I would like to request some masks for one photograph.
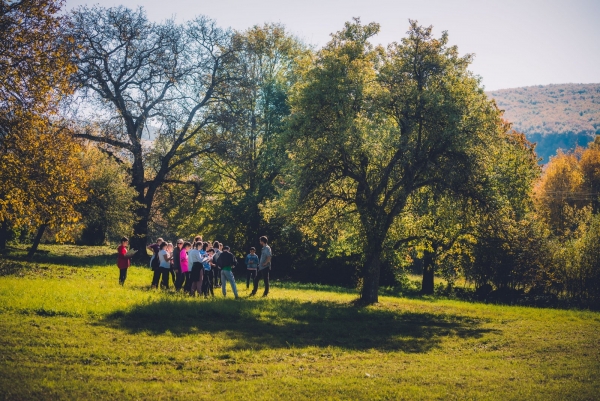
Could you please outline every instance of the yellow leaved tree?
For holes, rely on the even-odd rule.
[[[58,14],[63,3],[59,0],[19,1],[0,1],[0,183],[0,248],[5,247],[9,227],[25,227],[37,229],[36,239],[29,253],[33,254],[45,229],[75,222],[80,218],[73,206],[85,199],[85,177],[80,176],[81,166],[78,155],[81,150],[80,145],[73,141],[68,125],[59,119],[57,111],[61,100],[71,92],[70,77],[75,70],[69,59],[67,45],[69,38],[63,35],[65,20]]]

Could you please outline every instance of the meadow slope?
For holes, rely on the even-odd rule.
[[[358,309],[351,304],[356,295],[345,290],[328,287],[276,283],[268,299],[235,299],[194,299],[170,292],[148,289],[151,273],[147,268],[131,268],[125,287],[117,286],[118,273],[107,248],[87,248],[85,255],[73,256],[77,248],[45,247],[50,253],[37,262],[23,265],[4,258],[0,265],[0,397],[4,399],[280,399],[530,399],[551,400],[555,399],[594,400],[600,393],[600,312],[544,309],[479,304],[430,298],[418,299],[383,297],[378,305]],[[244,283],[239,282],[242,297],[249,295]]]

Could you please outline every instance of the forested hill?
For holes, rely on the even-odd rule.
[[[518,131],[525,133],[529,140],[537,143],[536,150],[539,156],[544,158],[543,162],[547,162],[549,157],[556,154],[557,149],[573,149],[576,145],[585,146],[594,139],[595,134],[600,134],[600,84],[553,84],[555,85],[536,86],[507,89],[488,92],[489,96],[495,99],[499,107],[504,110],[506,119],[514,123],[513,127]]]

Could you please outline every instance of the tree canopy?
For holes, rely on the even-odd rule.
[[[447,191],[469,197],[475,196],[487,150],[495,147],[503,126],[498,109],[487,98],[476,79],[467,69],[472,56],[459,56],[457,48],[449,45],[446,32],[439,38],[433,37],[431,27],[422,27],[413,21],[407,37],[385,49],[371,46],[368,40],[380,30],[377,24],[362,25],[358,19],[334,35],[330,43],[318,52],[314,63],[306,72],[292,99],[292,133],[294,142],[292,157],[297,166],[298,199],[317,209],[330,202],[358,215],[364,240],[365,265],[362,298],[365,303],[377,302],[381,257],[384,244],[391,225],[405,209],[410,196],[424,187],[437,192]]]
[[[187,184],[169,177],[174,170],[202,154],[216,151],[219,147],[218,129],[214,125],[219,118],[219,104],[226,96],[233,72],[225,67],[232,57],[231,34],[217,27],[216,22],[201,16],[181,26],[170,20],[160,24],[149,22],[143,9],[80,7],[73,12],[71,34],[75,39],[73,63],[78,67],[75,82],[83,99],[91,106],[87,109],[80,110],[78,116],[82,126],[77,136],[100,144],[102,149],[117,160],[130,163],[131,184],[137,193],[136,200],[139,206],[131,245],[137,249],[145,249],[150,214],[157,191],[167,182]],[[144,143],[143,136],[145,132],[156,136],[156,144],[151,150]]]

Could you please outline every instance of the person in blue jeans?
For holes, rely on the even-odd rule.
[[[255,278],[256,276],[259,260],[258,255],[256,255],[256,250],[254,247],[250,247],[250,253],[246,257],[245,261],[247,273],[247,283],[246,281],[247,287],[245,288],[249,289],[250,280]]]
[[[223,296],[226,296],[226,286],[228,281],[232,288],[235,298],[238,299],[238,295],[235,280],[232,272],[232,268],[234,268],[237,263],[235,256],[229,251],[230,247],[225,246],[222,253],[218,258],[217,263],[221,270],[221,284]]]
[[[254,279],[254,283],[253,290],[249,296],[255,296],[257,292],[258,288],[258,284],[261,278],[264,280],[265,289],[264,290],[263,297],[267,296],[269,292],[269,272],[271,269],[271,262],[272,254],[270,246],[268,244],[268,238],[265,236],[261,236],[259,240],[262,247],[257,276]]]

